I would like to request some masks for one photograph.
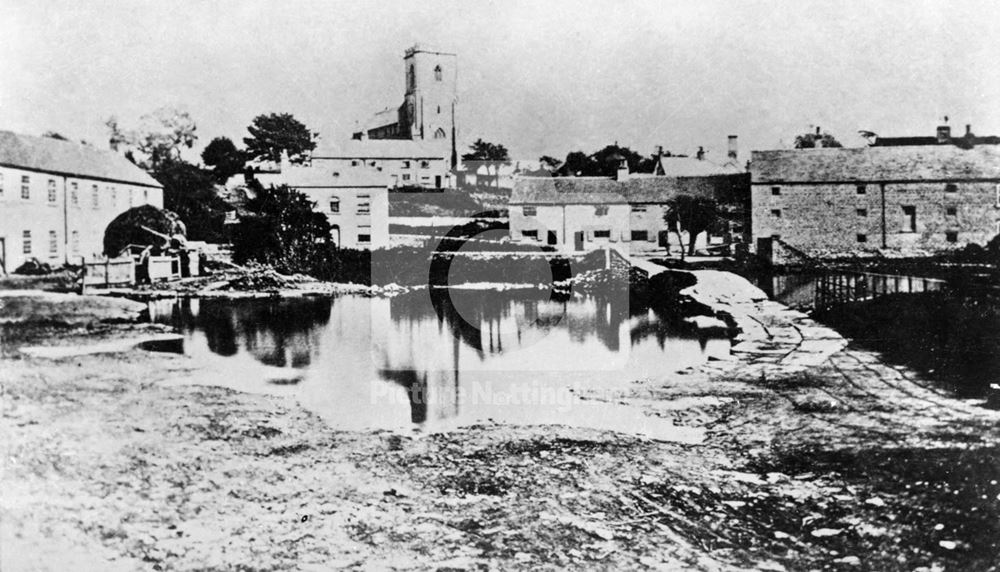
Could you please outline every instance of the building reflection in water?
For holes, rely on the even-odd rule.
[[[627,296],[555,297],[542,290],[489,291],[451,288],[417,290],[391,298],[342,297],[275,300],[185,300],[150,304],[152,319],[177,325],[193,346],[203,344],[212,354],[237,357],[247,355],[266,367],[303,369],[302,381],[294,390],[301,401],[342,425],[388,427],[441,421],[467,416],[511,415],[514,409],[497,412],[469,397],[484,388],[496,390],[530,382],[563,389],[571,383],[623,383],[703,361],[704,342],[678,336],[673,325],[648,309],[629,308]]]

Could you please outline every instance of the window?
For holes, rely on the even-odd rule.
[[[946,207],[946,215],[951,216],[956,216],[957,214],[957,207],[953,206],[948,206],[950,207]]]
[[[609,211],[609,207],[606,205],[596,205],[595,208],[595,216],[606,216]]]
[[[856,186],[856,192],[858,195],[862,195],[866,194],[866,185],[862,184],[860,184]]]
[[[771,187],[771,195],[774,196],[780,196],[781,194],[781,188],[778,186],[775,186]]]
[[[21,181],[21,199],[30,199],[30,180],[29,176],[22,176]]]
[[[47,187],[47,198],[49,203],[55,203],[57,199],[56,182],[54,179],[49,179]]]
[[[524,216],[537,216],[537,208],[534,206],[522,206],[522,212]]]
[[[440,82],[441,80],[442,82],[442,69],[439,65],[435,67],[434,72],[435,80]]]
[[[607,229],[603,230],[594,230],[594,239],[603,238],[610,239],[610,234],[611,236],[610,230]]]
[[[866,243],[867,241],[867,235],[865,234],[857,234],[856,237],[856,241],[859,243]]]
[[[782,213],[781,209],[772,209],[771,211],[771,215],[776,218],[781,218],[782,214]]]
[[[30,230],[25,230],[22,234],[22,249],[24,254],[32,254],[32,238]]]
[[[340,213],[340,202],[339,198],[334,198],[330,200],[329,207],[331,213]]]
[[[403,160],[405,161],[402,161],[402,167],[407,169],[411,167],[411,161],[407,160]]]
[[[637,213],[646,212],[647,208],[646,205],[632,205],[631,208],[631,212]]]
[[[363,201],[358,203],[357,208],[357,214],[361,215],[364,214],[370,214],[370,201]]]
[[[91,192],[91,203],[92,209],[99,209],[99,193],[97,185],[93,185]]]
[[[903,232],[917,232],[917,225],[916,210],[915,206],[903,206],[902,209],[903,213],[902,228]]]
[[[521,232],[523,238],[528,239],[537,240],[538,236],[538,230],[525,230]]]
[[[411,180],[411,176],[409,173],[405,173],[402,175],[402,179],[405,181],[409,181]]]
[[[149,197],[148,190],[144,188],[143,193],[143,200],[144,204],[148,204],[149,202]],[[95,187],[95,193],[96,191],[96,185]]]
[[[71,191],[70,196],[72,206],[77,206],[79,201],[78,192],[78,184],[74,181],[71,185]]]
[[[72,231],[71,236],[71,248],[73,253],[78,255],[79,251],[79,231]]]
[[[955,184],[950,183],[945,185],[945,192],[954,193],[952,192],[957,192],[957,185]]]
[[[631,230],[631,241],[648,241],[649,232],[643,230]]]
[[[434,139],[444,139],[446,138],[446,134],[443,128],[439,128],[435,131],[434,135]]]
[[[855,210],[857,215],[862,217],[866,217],[868,213],[867,209],[863,208],[859,208]]]
[[[358,236],[358,243],[366,243],[366,244],[371,242],[371,236],[370,232],[368,233],[359,233]]]
[[[377,165],[377,161],[371,161],[370,164],[371,167],[376,167]]]
[[[56,254],[58,249],[58,236],[56,230],[50,230],[49,233],[49,250],[50,254]]]
[[[429,161],[421,161],[420,166],[422,169],[426,169],[430,168],[430,164]]]
[[[412,90],[415,88],[415,70],[413,65],[411,64],[408,69],[407,76],[407,81],[409,89]]]
[[[958,242],[958,231],[946,231],[945,235],[946,241],[950,243],[954,243]]]
[[[437,114],[440,114],[441,112],[441,107],[439,106],[437,106]]]
[[[352,160],[351,162],[351,166],[353,167],[357,167],[359,165],[359,161],[357,160]]]

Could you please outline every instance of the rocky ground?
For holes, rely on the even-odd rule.
[[[741,330],[731,361],[716,361],[667,381],[636,380],[626,401],[641,415],[669,416],[677,425],[705,428],[709,437],[700,445],[681,445],[571,428],[483,425],[435,435],[337,432],[289,399],[176,383],[200,374],[185,356],[121,347],[116,352],[46,358],[25,355],[19,347],[40,342],[62,346],[164,334],[162,329],[130,320],[139,307],[122,300],[96,313],[87,300],[53,300],[44,320],[22,319],[36,314],[0,297],[0,314],[19,315],[2,326],[0,373],[4,464],[0,502],[0,568],[4,570],[195,570],[470,569],[915,570],[996,570],[1000,545],[1000,468],[996,412],[938,393],[912,372],[887,365],[798,313],[762,299],[727,274],[705,271],[687,293]]]

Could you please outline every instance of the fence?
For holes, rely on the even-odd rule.
[[[939,279],[900,275],[892,275],[863,272],[848,272],[837,271],[818,275],[815,279],[815,309],[824,309],[834,305],[872,299],[890,294],[932,292],[944,289],[947,285],[946,281]]]

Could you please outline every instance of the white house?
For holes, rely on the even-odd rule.
[[[325,214],[332,225],[332,237],[336,244],[344,248],[367,249],[387,247],[389,242],[388,174],[365,168],[347,169],[335,168],[329,164],[315,161],[310,165],[293,165],[284,160],[279,171],[254,174],[254,178],[264,186],[284,184],[301,192],[316,203],[316,210]]]
[[[52,264],[77,263],[102,256],[105,229],[114,218],[130,208],[145,204],[163,208],[163,186],[137,166],[114,152],[63,140],[23,135],[0,130],[0,272],[9,273],[31,258]]]
[[[449,141],[389,139],[347,140],[335,145],[320,144],[311,157],[312,166],[340,173],[369,171],[384,174],[387,180],[387,185],[392,188],[412,186],[434,189],[454,188],[449,156],[450,150]]]

